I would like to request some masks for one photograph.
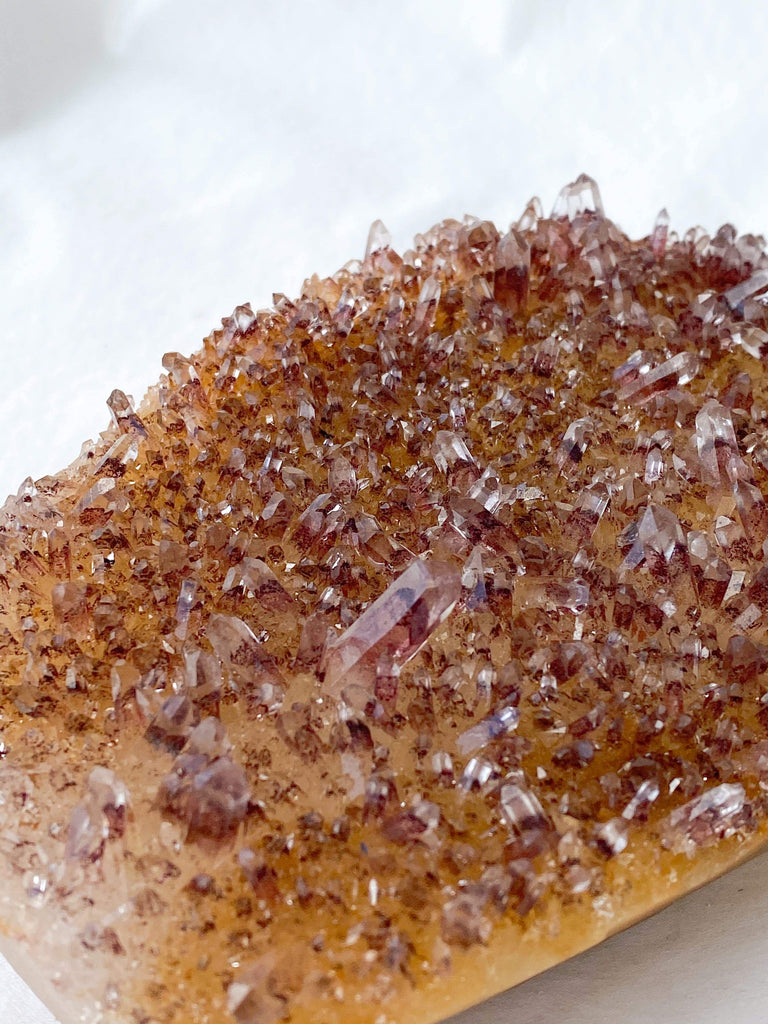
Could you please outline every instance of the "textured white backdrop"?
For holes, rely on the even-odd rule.
[[[312,271],[329,272],[362,250],[369,221],[381,215],[400,246],[439,218],[471,212],[509,223],[536,191],[549,206],[560,186],[584,169],[599,179],[608,212],[630,233],[645,234],[662,204],[669,207],[675,229],[733,221],[742,229],[768,233],[767,145],[768,107],[768,6],[754,2],[503,0],[399,2],[192,0],[0,0],[0,352],[4,384],[0,404],[0,498],[23,480],[60,469],[108,420],[103,400],[116,385],[140,397],[168,350],[188,351],[238,302],[268,303],[272,290],[293,293]],[[768,953],[768,862],[765,857],[637,929],[466,1017],[478,1024],[535,1024],[540,1021],[706,1024],[763,1020],[768,978],[761,966]],[[0,962],[0,1021],[27,1024],[51,1020]]]

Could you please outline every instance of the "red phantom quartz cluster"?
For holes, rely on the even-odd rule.
[[[138,409],[118,390],[109,399],[113,423],[65,472],[23,486],[4,508],[0,533],[0,868],[4,949],[19,964],[35,961],[66,1021],[176,1022],[377,1021],[431,1020],[539,968],[504,966],[495,950],[548,948],[559,922],[581,921],[588,943],[666,900],[665,877],[682,877],[715,848],[720,871],[762,842],[767,809],[768,383],[768,265],[763,239],[722,227],[712,238],[697,229],[678,239],[662,212],[650,236],[633,242],[604,215],[596,184],[584,175],[563,190],[549,218],[535,199],[506,233],[485,220],[444,221],[399,256],[377,222],[364,258],[257,313],[241,305],[191,358],[167,354],[164,375]],[[626,889],[655,874],[659,887],[625,910]],[[540,967],[574,951],[574,942],[542,955]],[[474,988],[450,983],[464,971],[481,978]]]

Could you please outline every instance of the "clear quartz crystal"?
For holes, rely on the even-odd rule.
[[[556,463],[563,472],[568,472],[580,462],[588,446],[588,433],[592,426],[591,420],[587,417],[583,417],[572,422],[566,430],[556,456]]]
[[[516,780],[503,783],[499,793],[499,802],[502,819],[507,827],[513,831],[520,832],[527,829],[546,828],[549,824],[541,804],[533,792],[521,781]]]
[[[483,748],[496,738],[504,735],[516,727],[519,721],[519,711],[513,707],[505,707],[468,729],[457,738],[457,747],[462,754],[472,754]]]
[[[640,374],[634,379],[621,386],[617,394],[620,399],[641,403],[649,401],[654,395],[676,387],[681,387],[692,381],[700,369],[700,360],[696,353],[688,352],[681,352],[652,369]]]
[[[696,439],[703,482],[712,487],[718,487],[728,479],[733,479],[738,475],[740,460],[737,441],[732,422],[730,411],[714,399],[706,401],[696,416]]]
[[[328,693],[339,693],[342,686],[354,681],[372,689],[378,661],[382,654],[390,656],[396,664],[402,665],[412,658],[433,632],[452,611],[460,595],[461,577],[457,570],[443,562],[415,560],[356,621],[327,647],[324,659],[324,680]]]
[[[196,580],[188,579],[183,581],[180,589],[176,612],[177,627],[176,628],[176,635],[182,640],[186,635],[189,618],[194,601],[197,588]]]
[[[439,470],[443,472],[460,461],[471,465],[474,461],[465,441],[456,433],[452,431],[442,430],[437,432],[433,448],[435,462]]]
[[[737,308],[748,298],[768,288],[768,269],[761,269],[754,274],[745,281],[737,285],[725,292],[724,297],[725,301],[733,308]]]
[[[658,448],[654,447],[648,454],[645,467],[644,480],[645,484],[652,484],[659,480],[663,477],[664,469],[664,460],[661,452]]]
[[[111,413],[114,425],[122,432],[133,430],[145,436],[146,432],[142,422],[135,412],[132,399],[119,389],[114,389],[110,395],[107,403]]]
[[[638,565],[642,560],[655,557],[669,563],[677,551],[682,550],[685,544],[685,535],[676,516],[666,508],[654,505],[648,505],[637,526],[637,539],[624,561],[624,566],[628,568]]]
[[[666,848],[692,856],[700,846],[710,845],[730,833],[737,827],[744,810],[745,790],[741,784],[723,783],[706,791],[700,796],[671,812],[663,823],[662,840]]]
[[[496,248],[494,271],[494,296],[501,305],[514,311],[524,306],[527,300],[530,269],[530,248],[524,237],[517,230],[513,229],[509,233],[501,237]]]
[[[374,253],[391,248],[391,237],[389,232],[383,222],[379,218],[371,224],[366,246],[366,259],[370,258]]]
[[[657,259],[661,258],[666,250],[670,217],[665,207],[659,213],[655,222],[651,237],[651,248]]]
[[[593,212],[602,216],[604,212],[599,189],[595,180],[582,172],[576,180],[562,189],[554,205],[552,212],[552,218],[564,217],[571,219],[585,212]]]

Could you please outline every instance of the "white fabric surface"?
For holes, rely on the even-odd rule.
[[[768,230],[768,191],[765,187],[768,7],[753,0],[608,3],[566,0],[379,2],[271,3],[243,0],[0,0],[0,347],[5,385],[0,411],[0,496],[72,460],[81,442],[107,424],[104,400],[115,385],[137,396],[157,376],[163,351],[192,349],[222,315],[244,299],[264,306],[274,289],[292,293],[312,271],[329,272],[362,250],[369,221],[381,215],[401,246],[440,217],[473,212],[507,224],[537,191],[548,206],[564,183],[584,169],[598,178],[608,212],[632,234],[645,234],[662,204],[668,206],[677,230],[699,222],[712,230],[726,219],[755,232]],[[758,1021],[768,990],[765,972],[768,863],[763,859],[619,939],[465,1018],[476,1022],[599,1021]],[[0,963],[0,1020],[28,1024],[51,1021],[7,967]]]

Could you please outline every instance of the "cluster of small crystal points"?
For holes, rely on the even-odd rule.
[[[0,852],[19,895],[14,914],[31,935],[40,920],[67,922],[68,954],[103,969],[99,1005],[135,1022],[220,1020],[269,1024],[354,999],[368,1002],[374,1021],[394,995],[449,971],[456,951],[485,943],[505,919],[533,929],[542,908],[581,902],[585,915],[606,890],[606,873],[641,839],[682,855],[751,832],[767,813],[760,782],[768,780],[765,616],[768,609],[768,381],[761,365],[768,352],[768,265],[763,239],[722,229],[674,237],[662,212],[650,236],[633,243],[604,215],[595,182],[584,176],[564,189],[548,219],[535,199],[508,233],[473,218],[439,224],[400,257],[379,222],[372,229],[365,258],[260,313],[241,305],[194,357],[165,356],[165,375],[138,412],[120,391],[109,399],[114,424],[63,474],[24,485],[5,507],[0,537],[2,629]]]

